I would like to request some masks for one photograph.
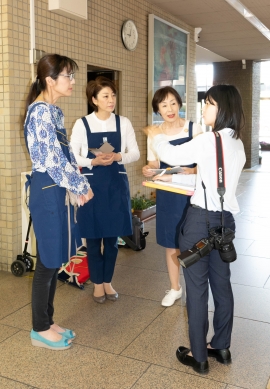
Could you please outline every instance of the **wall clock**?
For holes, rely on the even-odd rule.
[[[126,49],[131,50],[129,51],[134,51],[137,45],[138,41],[138,33],[137,28],[135,24],[132,20],[126,20],[123,24],[122,26],[121,33],[123,43]]]

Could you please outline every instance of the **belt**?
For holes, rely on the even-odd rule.
[[[205,209],[195,204],[191,204],[192,207],[194,208]]]

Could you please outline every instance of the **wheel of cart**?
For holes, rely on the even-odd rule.
[[[34,260],[32,259],[36,257],[27,252],[27,250],[29,239],[29,235],[32,222],[31,213],[29,217],[29,222],[27,231],[24,249],[22,254],[18,255],[17,254],[17,258],[11,265],[11,270],[12,274],[18,277],[24,276],[23,275],[27,272],[33,270],[34,264]]]

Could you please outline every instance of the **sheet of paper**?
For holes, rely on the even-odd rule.
[[[95,155],[98,155],[100,153],[111,153],[114,149],[114,147],[107,142],[105,142],[99,149],[95,148],[91,149],[92,148],[88,149]]]
[[[164,174],[173,174],[182,173],[184,171],[182,167],[180,166],[175,166],[177,167],[168,168],[166,169]],[[157,175],[162,173],[165,170],[163,169],[148,169],[153,172]]]

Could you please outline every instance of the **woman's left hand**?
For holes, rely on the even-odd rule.
[[[157,175],[153,177],[153,180],[155,180],[167,182],[172,182],[172,175],[170,174],[163,174],[165,175],[160,176],[162,175]]]
[[[183,172],[177,174],[197,174],[197,167],[191,168],[186,167],[182,167],[183,171]]]

